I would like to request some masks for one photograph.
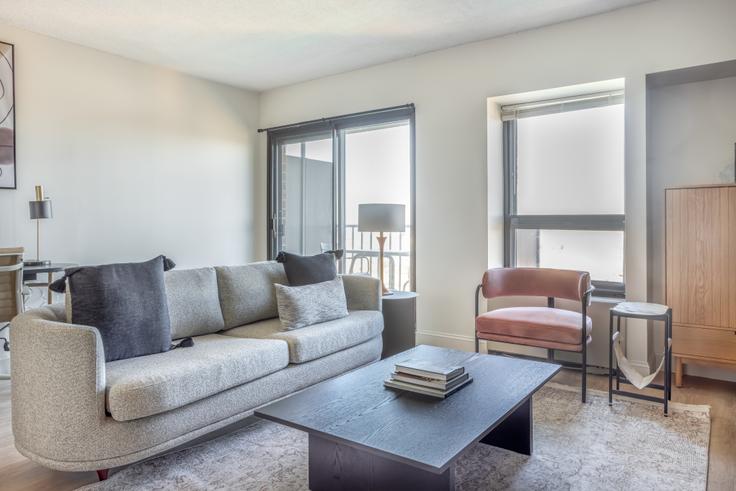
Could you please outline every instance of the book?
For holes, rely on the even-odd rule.
[[[403,362],[396,364],[395,369],[396,373],[403,373],[437,380],[446,381],[456,377],[465,372],[463,366],[443,366],[429,361],[417,360],[408,360]]]
[[[469,377],[469,373],[464,373],[452,379],[445,381],[413,375],[396,372],[393,372],[391,379],[393,380],[408,383],[412,383],[416,385],[442,390],[448,390],[461,383]]]
[[[466,385],[473,381],[472,377],[468,377],[462,382],[447,390],[442,390],[425,387],[410,383],[407,383],[395,380],[389,378],[384,381],[384,386],[391,388],[443,399],[447,397]]]

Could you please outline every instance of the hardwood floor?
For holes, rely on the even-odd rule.
[[[736,491],[736,383],[724,382],[685,376],[683,388],[673,388],[673,400],[677,402],[712,405],[711,415],[712,419],[708,484],[708,491]],[[95,472],[69,473],[52,471],[36,464],[19,454],[14,448],[10,420],[10,381],[0,380],[0,488],[4,491],[47,490],[61,491],[74,489],[85,484],[95,482],[97,478]],[[569,370],[564,370],[552,380],[557,382],[577,386],[579,385],[579,374]],[[607,390],[607,377],[593,375],[588,377],[590,389]]]

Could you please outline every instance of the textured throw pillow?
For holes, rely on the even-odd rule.
[[[333,280],[304,286],[288,286],[275,284],[279,316],[284,330],[292,330],[348,316],[347,304],[342,279],[339,277]]]
[[[96,327],[102,339],[106,362],[168,351],[171,346],[171,331],[164,279],[164,271],[172,268],[174,263],[162,255],[145,262],[69,268],[64,277],[54,283],[51,288],[59,293],[67,292],[67,314],[69,322]]]
[[[343,250],[337,250],[311,256],[302,256],[285,252],[280,252],[275,260],[283,264],[288,281],[291,286],[298,286],[318,283],[335,279],[337,276],[336,259],[340,259],[343,254]]]

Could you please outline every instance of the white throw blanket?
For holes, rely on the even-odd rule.
[[[619,337],[620,332],[616,332],[613,336],[614,349],[619,369],[620,369],[629,381],[633,385],[638,389],[642,389],[651,383],[663,367],[665,362],[665,355],[663,357],[655,371],[645,376],[640,374],[626,357],[623,352],[622,346]],[[671,338],[668,341],[668,351],[671,346]]]

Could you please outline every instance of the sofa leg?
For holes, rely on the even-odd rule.
[[[109,469],[96,470],[99,481],[104,481],[108,479],[108,477]]]

